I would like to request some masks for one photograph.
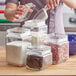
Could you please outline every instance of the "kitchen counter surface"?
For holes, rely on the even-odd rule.
[[[6,59],[6,51],[4,47],[0,47],[0,75],[36,75],[34,76],[39,75],[76,75],[76,55],[70,56],[69,60],[68,60],[64,63],[56,65],[52,65],[46,69],[41,71],[32,71],[28,69],[25,68],[27,67],[18,67],[10,65],[7,64]]]

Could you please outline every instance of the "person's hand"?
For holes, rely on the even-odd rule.
[[[52,9],[56,7],[59,3],[60,0],[46,0],[46,2],[48,9]]]
[[[25,6],[26,5],[22,5],[18,6],[18,7],[16,11],[16,13],[14,17],[15,19],[19,19],[19,15],[24,15],[24,13],[28,10],[28,12],[32,12],[34,10],[30,9],[27,9]]]

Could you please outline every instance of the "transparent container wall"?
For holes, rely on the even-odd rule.
[[[51,47],[53,56],[53,64],[56,64],[61,63],[65,61],[69,58],[69,42],[67,40],[67,36],[65,35],[55,35],[55,37],[53,33],[52,35],[49,35],[49,39],[48,40],[45,44]]]
[[[7,63],[10,64],[18,66],[23,66],[25,63],[25,54],[27,51],[27,47],[32,45],[30,44],[32,43],[26,42],[18,41],[14,41],[9,43],[6,45],[6,53]]]
[[[25,59],[25,54],[28,46],[31,46],[31,43],[24,41],[22,40],[26,40],[29,36],[30,34],[30,30],[18,27],[16,28],[15,28],[7,30],[7,34],[6,39],[7,39],[6,46],[6,55],[8,64],[10,64],[18,66],[23,66],[24,64],[24,59],[25,61],[24,57]]]
[[[14,22],[18,22],[27,21],[32,14],[32,12],[29,12],[29,9],[32,9],[34,12],[34,10],[36,7],[36,5],[32,3],[29,3],[25,4],[26,9],[24,14],[22,15],[15,15],[20,18],[18,19],[14,19],[13,23]]]
[[[18,27],[10,29],[9,30],[8,28],[6,38],[6,42],[19,41],[26,40],[30,38],[31,37],[31,33],[29,29]]]
[[[51,48],[47,46],[42,46],[38,47],[28,48],[29,51],[27,52],[26,57],[27,55],[26,60],[26,67],[33,70],[41,70],[46,68],[52,64],[52,53],[50,51]]]
[[[47,33],[47,25],[45,24],[45,20],[40,21],[42,20],[28,20],[30,21],[26,21],[24,25],[22,26],[29,29],[32,31],[44,31],[42,32]]]
[[[46,34],[41,31],[39,32],[32,32],[32,40],[31,41],[32,45],[36,45],[36,46],[40,45],[44,43],[45,39],[47,36],[47,34]]]

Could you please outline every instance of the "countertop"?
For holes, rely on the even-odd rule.
[[[66,61],[66,62],[56,65],[52,65],[46,69],[41,71],[34,71],[27,69],[25,68],[27,67],[18,67],[10,65],[7,64],[6,59],[6,51],[4,47],[0,47],[0,75],[36,75],[34,76],[39,75],[76,75],[76,55],[74,55],[70,56],[69,60]]]

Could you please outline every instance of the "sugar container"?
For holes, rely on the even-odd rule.
[[[6,53],[7,63],[10,64],[18,66],[22,66],[26,63],[24,61],[25,59],[25,54],[27,51],[27,47],[32,45],[30,44],[32,43],[25,41],[23,41],[29,38],[30,34],[30,30],[29,29],[19,28],[21,27],[17,27],[12,29],[7,30],[6,40],[7,38],[6,45]]]

